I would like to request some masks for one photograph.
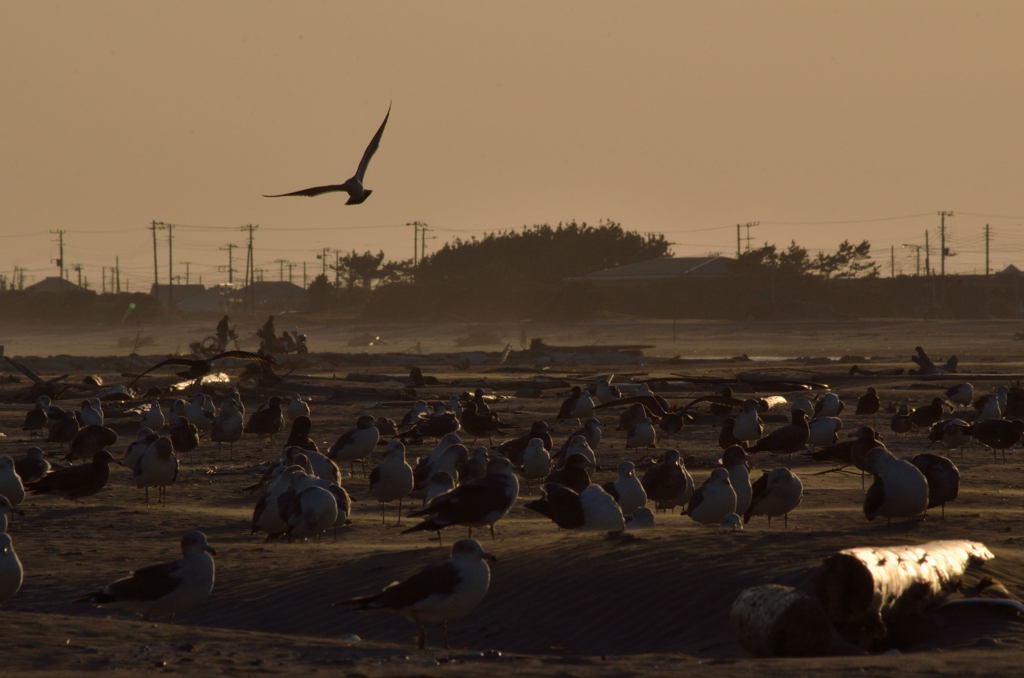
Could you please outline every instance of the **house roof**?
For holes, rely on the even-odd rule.
[[[719,256],[707,257],[662,257],[606,269],[571,279],[572,280],[598,282],[660,280],[670,279],[688,276],[726,276],[732,273],[733,258]]]
[[[1019,268],[1012,264],[1011,264],[1002,270],[996,273],[996,275],[1007,275],[1020,276],[1024,274]]]
[[[87,292],[88,291],[69,281],[60,277],[54,276],[44,278],[44,279],[25,288],[26,292],[39,292],[61,294]]]

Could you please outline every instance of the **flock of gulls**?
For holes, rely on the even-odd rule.
[[[312,438],[311,405],[297,394],[284,398],[274,395],[249,414],[237,388],[217,405],[202,389],[164,405],[158,397],[130,411],[137,417],[137,433],[121,455],[111,452],[120,434],[105,422],[103,403],[94,397],[66,410],[43,395],[25,415],[23,429],[32,436],[45,435],[45,444],[66,444],[65,454],[34,446],[18,459],[0,455],[0,603],[20,589],[24,573],[8,532],[27,493],[81,501],[109,485],[111,464],[125,466],[149,504],[151,488],[160,503],[177,480],[182,456],[198,454],[201,439],[230,449],[245,436],[281,447],[280,456],[253,469],[260,478],[247,489],[257,495],[249,529],[271,541],[319,540],[352,523],[352,488],[380,503],[382,525],[402,525],[402,534],[426,533],[443,545],[448,528],[466,531],[466,537],[453,542],[449,559],[376,593],[335,603],[360,609],[388,609],[403,614],[417,626],[419,647],[425,644],[425,623],[441,624],[447,648],[447,621],[470,613],[489,591],[491,556],[472,535],[485,528],[491,534],[524,493],[524,507],[561,529],[611,533],[652,528],[661,512],[678,512],[700,525],[739,531],[758,515],[787,522],[802,500],[804,483],[789,466],[794,454],[836,464],[836,470],[872,477],[862,499],[865,519],[913,519],[958,497],[960,473],[950,457],[928,452],[904,460],[891,453],[878,430],[863,424],[840,440],[845,403],[836,392],[826,392],[815,397],[738,399],[729,388],[678,409],[643,384],[625,394],[605,376],[587,387],[575,386],[550,420],[537,420],[515,438],[495,408],[499,398],[479,388],[441,402],[417,401],[399,421],[363,414],[323,452]],[[967,383],[955,385],[917,408],[899,407],[889,422],[895,436],[926,431],[929,445],[960,452],[974,439],[991,449],[996,461],[1020,441],[1024,428],[1024,388],[1005,386],[980,396]],[[180,559],[142,568],[81,598],[79,602],[103,606],[124,605],[148,617],[172,617],[199,606],[214,589],[214,551],[202,531],[190,531],[182,537]],[[720,422],[721,457],[705,477],[696,479],[687,466],[700,466],[673,447],[652,458],[660,437],[684,438],[702,402]],[[856,400],[855,415],[875,422],[883,409],[874,387]],[[187,365],[187,377],[198,379],[210,371],[210,362],[173,359],[159,364]],[[788,421],[770,430],[763,420],[780,408],[788,411]],[[615,432],[609,437],[598,414],[618,411]],[[754,480],[750,472],[764,457],[774,461]],[[553,438],[554,424],[574,428],[563,440]],[[614,478],[600,484],[592,478],[597,471],[614,470]],[[216,357],[266,360],[262,356],[233,352]],[[418,446],[424,453],[410,460],[407,445]],[[364,473],[367,485],[352,485]]]

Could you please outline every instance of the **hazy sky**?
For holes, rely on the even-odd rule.
[[[951,210],[948,271],[982,270],[982,228],[991,222],[993,266],[1024,261],[1024,126],[1024,2],[855,1],[488,2],[26,1],[0,1],[0,125],[4,142],[0,159],[0,271],[23,265],[34,280],[54,272],[55,228],[66,229],[66,261],[82,264],[93,286],[117,254],[134,289],[152,282],[151,219],[175,223],[175,274],[190,260],[193,279],[222,280],[228,242],[243,244],[240,225],[257,223],[256,260],[276,280],[279,259],[315,264],[317,248],[383,248],[392,259],[412,256],[410,220],[423,220],[435,228],[429,250],[454,237],[535,223],[610,218],[636,230],[665,232],[677,254],[735,253],[735,223],[759,220],[754,243],[796,241],[812,249],[833,247],[843,239],[870,239],[888,267],[890,244],[897,245],[897,267],[913,272],[913,252],[902,243],[923,244],[925,228],[937,243],[938,210]],[[394,111],[365,181],[375,194],[361,206],[344,206],[344,194],[267,200],[259,195],[342,181],[350,175],[391,100]],[[160,276],[166,276],[166,235],[159,234]],[[909,216],[865,223],[826,223]]]

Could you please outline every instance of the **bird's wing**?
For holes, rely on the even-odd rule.
[[[351,428],[340,436],[339,437],[331,448],[329,453],[333,454],[353,441],[357,430],[357,428]]]
[[[263,197],[276,197],[299,196],[313,197],[324,193],[333,192],[348,192],[348,187],[347,183],[345,184],[327,185],[312,187],[282,194],[263,194]]]
[[[696,489],[690,499],[685,512],[691,515],[703,501],[703,491],[706,487],[703,485]]]
[[[171,357],[152,366],[135,377],[129,386],[134,385],[141,377],[154,370],[162,366],[169,364],[191,366],[195,364],[197,361],[184,358],[175,357]]]
[[[362,183],[368,166],[371,159],[378,148],[382,135],[390,114],[391,106],[389,103],[389,107],[385,117],[377,131],[367,146],[361,159],[354,177],[358,181]]]
[[[423,600],[437,594],[446,595],[452,593],[461,580],[456,569],[449,561],[442,564],[434,565],[426,568],[404,581],[390,586],[381,593],[377,600],[380,606],[393,609],[402,609],[410,607]]]
[[[209,359],[210,362],[223,358],[238,358],[254,360],[258,360],[275,364],[273,357],[251,352],[239,350],[231,350],[216,355]]]
[[[176,561],[145,567],[135,571],[131,576],[115,581],[107,587],[110,594],[117,600],[150,601],[159,599],[175,590],[181,583],[179,563]]]
[[[869,488],[865,496],[863,508],[865,515],[869,520],[873,519],[884,502],[885,498],[884,485],[881,477],[876,475],[874,483]]]
[[[748,522],[753,513],[756,506],[767,495],[768,487],[767,474],[763,474],[759,479],[752,484],[752,490],[751,499],[744,517],[744,523]]]

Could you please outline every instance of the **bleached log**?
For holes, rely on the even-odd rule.
[[[746,588],[735,600],[730,611],[730,624],[740,643],[750,654],[759,657],[796,656],[819,656],[827,653],[832,639],[832,630],[825,612],[816,599],[792,587],[770,584]]]
[[[845,639],[864,648],[887,635],[888,627],[925,609],[939,596],[955,587],[971,564],[986,561],[995,557],[983,543],[963,540],[947,540],[915,545],[853,548],[844,550],[826,558],[817,580],[818,597],[832,624]]]

